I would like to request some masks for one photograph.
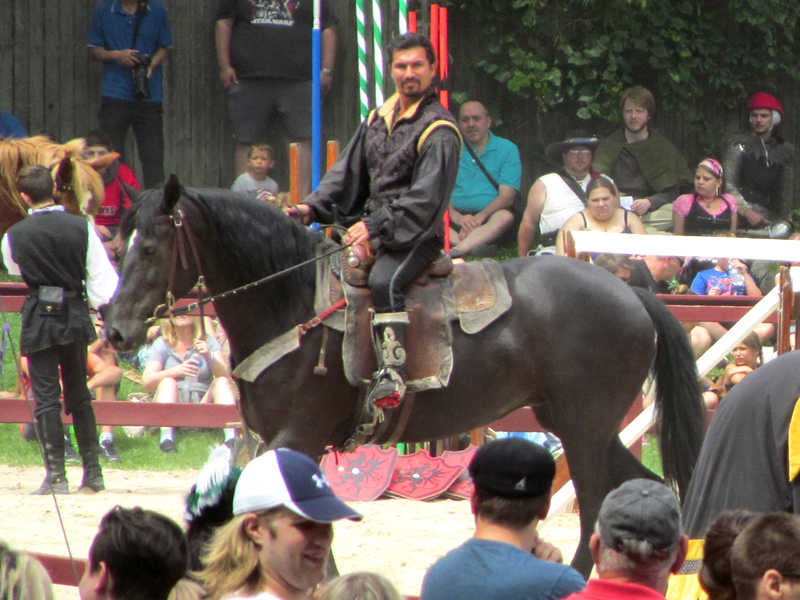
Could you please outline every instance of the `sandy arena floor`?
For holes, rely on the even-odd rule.
[[[473,534],[468,502],[449,500],[422,502],[393,499],[383,499],[374,502],[353,504],[366,518],[360,523],[342,522],[335,525],[334,553],[341,573],[362,570],[376,571],[388,576],[404,594],[418,594],[425,571],[440,556]],[[73,556],[85,558],[101,517],[114,505],[139,506],[160,511],[181,522],[184,497],[197,473],[188,471],[154,473],[125,471],[106,468],[105,475],[107,490],[99,494],[58,496],[59,508]],[[38,487],[44,475],[43,469],[0,466],[0,537],[17,547],[36,552],[67,555],[66,545],[52,497],[27,496],[28,492]],[[578,543],[579,527],[577,514],[562,514],[557,516],[541,531],[544,537],[561,548],[566,560],[570,559]],[[58,586],[57,593],[58,600],[78,600],[77,588]],[[77,485],[81,476],[80,468],[68,468],[68,478]]]

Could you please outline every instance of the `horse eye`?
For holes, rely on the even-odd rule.
[[[157,245],[155,244],[149,243],[146,243],[142,244],[142,253],[145,255],[151,255],[155,253],[157,249]]]

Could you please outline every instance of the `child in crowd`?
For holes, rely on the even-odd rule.
[[[130,199],[122,186],[122,182],[136,189],[140,189],[140,183],[131,169],[120,161],[120,155],[115,152],[109,136],[100,131],[94,130],[87,135],[84,158],[101,175],[105,188],[104,200],[95,218],[95,229],[103,242],[110,259],[115,262],[119,257],[122,247],[119,231],[122,218],[126,210],[130,208]]]
[[[402,596],[389,579],[377,573],[367,572],[354,572],[336,578],[327,583],[321,595],[318,600],[401,600]]]
[[[278,183],[268,176],[269,171],[275,166],[274,151],[270,145],[258,143],[251,146],[248,155],[248,162],[247,171],[239,176],[231,187],[232,191],[250,193],[255,195],[261,199],[268,200],[270,196],[275,197],[278,193]]]
[[[753,331],[732,349],[733,361],[726,366],[725,370],[713,384],[706,380],[707,388],[702,394],[707,408],[714,409],[718,407],[719,403],[734,385],[738,384],[746,376],[764,363],[762,343],[757,332]]]

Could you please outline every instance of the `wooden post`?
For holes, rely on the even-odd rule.
[[[327,143],[327,170],[329,170],[338,158],[340,150],[340,143],[336,140],[329,140]]]
[[[290,146],[290,202],[293,204],[298,204],[302,201],[301,194],[301,148],[299,143],[292,143]]]
[[[778,356],[792,350],[790,339],[790,326],[792,319],[794,294],[789,267],[785,266],[781,266],[779,272],[780,303],[778,313],[777,350]]]

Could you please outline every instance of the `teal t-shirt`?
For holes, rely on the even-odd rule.
[[[467,149],[463,148],[461,154],[458,174],[454,190],[451,197],[451,205],[460,212],[478,212],[484,208],[497,197],[498,193],[472,157]],[[518,149],[516,145],[508,140],[501,138],[490,133],[489,141],[483,151],[479,156],[480,160],[498,184],[512,187],[519,191],[521,178],[521,163]]]

